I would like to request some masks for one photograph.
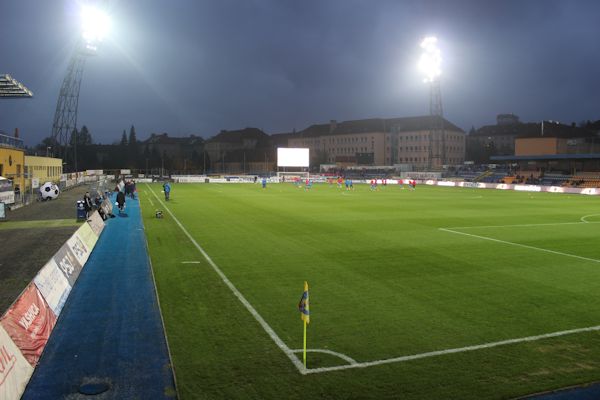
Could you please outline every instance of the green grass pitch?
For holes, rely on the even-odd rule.
[[[270,184],[266,190],[252,184],[174,184],[171,201],[165,204],[160,185],[140,185],[140,196],[147,239],[181,399],[284,399],[317,398],[340,399],[504,399],[600,379],[600,331],[594,330],[408,360],[392,360],[401,357],[600,326],[600,204],[597,197],[586,196],[418,186],[416,192],[393,185],[372,193],[367,185],[358,185],[352,193],[322,183],[307,192],[290,184]],[[302,323],[297,307],[305,279],[310,284],[311,322],[308,328],[308,349],[333,351],[308,353],[308,374],[302,374],[225,283],[183,231],[187,231],[286,346],[293,350],[302,348]],[[359,366],[340,370],[327,370],[331,367],[351,365],[335,353],[353,359]],[[164,210],[164,219],[155,219],[156,209]]]

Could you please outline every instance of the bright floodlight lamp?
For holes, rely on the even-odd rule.
[[[83,6],[81,12],[82,36],[86,43],[86,45],[92,45],[102,41],[107,36],[110,29],[110,20],[107,14],[102,10],[98,8],[90,6]]]
[[[424,76],[424,82],[433,82],[438,79],[441,74],[441,54],[440,50],[437,46],[437,37],[427,37],[421,42],[420,46],[424,51],[422,54],[418,65],[420,70]]]

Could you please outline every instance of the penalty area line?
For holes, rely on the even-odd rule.
[[[583,220],[576,222],[567,222],[547,223],[525,224],[519,224],[499,225],[477,226],[464,226],[458,227],[438,228],[441,229],[451,230],[456,229],[465,229],[488,228],[500,228],[523,227],[529,227],[546,226],[569,225],[579,225],[587,223],[591,224],[600,223],[600,222],[590,222]],[[581,218],[586,218],[592,215],[589,215]]]
[[[292,362],[299,372],[303,374],[307,372],[303,364],[257,311],[233,284],[204,250],[196,241],[166,205],[162,201],[151,188],[147,183],[146,185],[158,202],[162,205],[182,231],[202,255],[225,284],[245,307],[274,342]]]
[[[451,229],[443,228],[438,228],[439,230],[450,233],[471,237],[494,242],[499,243],[506,244],[529,249],[544,252],[562,256],[569,257],[592,262],[596,263],[600,263],[600,260],[557,251],[528,245],[496,239],[488,237],[456,231]]]
[[[594,326],[590,327],[582,328],[560,331],[538,335],[493,342],[470,346],[435,351],[411,355],[392,358],[340,366],[307,369],[306,373],[311,374],[329,372],[357,368],[363,368],[387,364],[403,362],[443,355],[473,351],[497,347],[507,345],[527,342],[531,342],[545,339],[587,332],[600,331],[600,326]]]

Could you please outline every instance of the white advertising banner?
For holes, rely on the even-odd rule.
[[[514,190],[518,191],[537,192],[541,192],[542,190],[543,189],[539,186],[531,185],[515,185],[514,188]]]
[[[438,181],[437,184],[439,186],[452,187],[456,186],[456,182],[452,181]]]
[[[14,199],[14,192],[12,191],[6,191],[4,192],[0,192],[0,202],[2,202],[6,204],[13,204],[15,200]]]
[[[89,250],[90,254],[93,249],[98,239],[98,237],[89,224],[86,223],[80,226],[80,228],[76,231],[75,235],[78,236]]]
[[[28,363],[10,337],[6,332],[2,326],[0,326],[0,399],[7,400],[19,400],[33,372],[33,367]]]
[[[98,238],[105,226],[104,222],[101,216],[96,210],[90,217],[87,221],[87,222],[92,230],[96,235]]]
[[[67,245],[77,260],[77,261],[82,268],[88,259],[92,251],[92,247],[88,246],[80,235],[78,229],[67,241]],[[85,224],[81,226],[86,227],[93,236],[95,236],[88,225]],[[94,244],[97,239],[96,237]]]
[[[60,313],[71,291],[71,287],[67,279],[58,267],[58,266],[54,259],[51,259],[38,273],[34,280],[34,282],[40,292],[57,317]]]

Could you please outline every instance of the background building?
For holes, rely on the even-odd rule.
[[[40,185],[45,182],[50,181],[58,184],[60,181],[61,175],[63,171],[62,159],[49,157],[45,157],[25,155],[25,165],[26,187],[31,188],[32,179],[38,179]]]
[[[308,147],[311,151],[311,166],[317,166],[321,164],[337,164],[341,166],[410,164],[417,169],[426,169],[432,162],[430,148],[430,137],[443,121],[444,131],[445,157],[447,164],[455,165],[464,163],[465,149],[465,132],[448,121],[435,116],[420,116],[388,119],[378,118],[338,122],[333,120],[328,124],[312,125],[288,139],[288,147]],[[433,163],[436,170],[443,166]]]
[[[271,137],[258,128],[246,128],[240,130],[228,131],[224,130],[215,136],[209,139],[205,143],[205,150],[210,161],[210,172],[227,173],[257,173],[266,172],[274,170],[276,158],[275,151]]]
[[[16,191],[22,191],[25,187],[25,173],[24,169],[25,163],[25,158],[23,141],[18,136],[18,131],[15,131],[15,136],[10,136],[0,131],[0,176],[2,176],[13,181],[13,184]]]

